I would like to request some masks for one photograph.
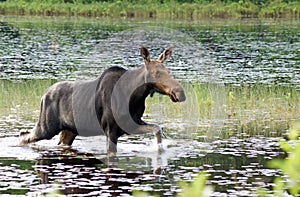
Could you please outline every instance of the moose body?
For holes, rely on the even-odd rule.
[[[71,145],[77,135],[90,136],[104,134],[107,136],[107,150],[109,154],[115,154],[117,151],[117,144],[118,138],[124,134],[131,134],[154,133],[157,138],[158,144],[161,144],[161,138],[162,130],[158,125],[145,123],[142,118],[145,108],[145,101],[146,97],[156,92],[169,96],[173,102],[181,102],[185,100],[184,90],[180,84],[168,74],[168,70],[164,67],[163,62],[169,58],[172,52],[172,48],[166,48],[157,60],[150,60],[150,54],[147,48],[142,46],[140,51],[144,61],[144,65],[136,69],[129,70],[119,67],[112,67],[104,71],[102,75],[95,80],[76,82],[60,82],[55,84],[48,89],[42,98],[41,103],[39,119],[34,128],[29,132],[20,132],[20,143],[22,145],[44,139],[50,139],[58,134],[60,135],[59,144],[64,145]]]

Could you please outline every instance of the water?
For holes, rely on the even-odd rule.
[[[148,46],[156,56],[168,45],[173,45],[175,48],[173,56],[168,66],[177,78],[192,81],[211,82],[212,78],[217,78],[224,83],[237,84],[261,83],[272,84],[299,84],[299,21],[253,21],[249,20],[241,21],[211,21],[189,22],[183,21],[176,23],[170,21],[163,25],[157,21],[144,22],[140,21],[112,21],[104,19],[77,19],[72,20],[65,18],[44,19],[38,18],[32,21],[27,18],[11,18],[3,16],[0,30],[2,35],[0,44],[1,54],[1,79],[36,79],[47,78],[60,80],[96,77],[101,73],[101,69],[114,65],[122,65],[126,67],[133,67],[141,64],[141,59],[138,54],[140,45],[144,44]]]
[[[298,111],[300,104],[299,82],[300,77],[299,62],[299,21],[220,20],[216,21],[161,21],[118,20],[75,18],[49,18],[1,16],[0,21],[0,99],[0,194],[43,195],[56,188],[66,195],[107,196],[127,196],[135,189],[172,197],[181,190],[175,183],[180,180],[190,180],[200,171],[205,171],[210,174],[208,184],[212,184],[215,190],[214,196],[254,196],[258,187],[270,188],[274,177],[282,175],[277,171],[268,168],[267,162],[274,158],[283,158],[284,156],[277,143],[286,132],[293,121],[299,120],[300,115]],[[77,137],[71,149],[56,146],[57,137],[52,140],[39,142],[26,147],[17,147],[19,131],[33,128],[38,116],[40,97],[47,88],[56,81],[90,79],[98,76],[104,69],[114,65],[132,68],[142,64],[142,60],[139,56],[139,48],[142,43],[150,48],[154,58],[168,45],[174,46],[174,52],[170,61],[166,63],[172,75],[183,82],[188,98],[182,105],[171,105],[168,98],[156,95],[147,101],[147,109],[144,119],[149,122],[160,123],[169,138],[164,140],[165,153],[158,154],[152,135],[123,136],[118,146],[118,159],[108,162],[105,156],[105,136],[89,137]]]

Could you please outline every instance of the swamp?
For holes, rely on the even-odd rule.
[[[176,196],[181,190],[177,183],[181,180],[191,181],[201,170],[209,175],[207,183],[214,188],[213,196],[256,196],[259,188],[271,189],[274,177],[283,176],[280,171],[268,167],[268,161],[286,156],[279,146],[278,141],[286,136],[287,131],[300,119],[300,20],[286,19],[208,19],[191,20],[123,19],[37,16],[20,16],[0,15],[0,155],[0,196],[42,196],[55,191],[62,195],[73,196],[132,196],[132,191],[137,190],[160,196]],[[158,56],[166,46],[173,46],[174,50],[170,60],[165,63],[172,76],[183,84],[186,94],[187,100],[179,104],[172,103],[167,96],[156,94],[151,98],[147,98],[144,121],[161,125],[167,137],[163,140],[164,152],[158,153],[153,135],[130,135],[121,137],[118,146],[117,160],[107,162],[105,136],[87,137],[78,136],[71,148],[57,146],[58,139],[44,140],[24,147],[18,146],[19,132],[32,129],[38,118],[41,97],[48,87],[59,81],[70,80],[84,80],[97,78],[107,67],[116,66],[132,69],[142,65],[143,61],[139,54],[139,49],[142,44],[149,48],[154,57]]]

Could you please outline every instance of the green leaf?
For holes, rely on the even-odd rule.
[[[276,184],[273,186],[274,194],[275,197],[280,197],[284,196],[284,184],[285,184],[282,178],[281,177],[277,177],[277,179],[276,177],[274,183]]]
[[[298,137],[300,133],[300,123],[298,123],[294,125],[292,129],[289,130],[288,137],[290,140],[294,140],[298,139]]]
[[[284,151],[287,152],[291,152],[292,148],[290,144],[286,141],[284,140],[280,140],[279,143],[280,148]]]

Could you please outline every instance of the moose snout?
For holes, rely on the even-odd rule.
[[[183,88],[179,87],[181,88],[176,88],[171,90],[171,94],[170,96],[173,102],[182,102],[186,100],[186,98]]]
[[[177,101],[180,102],[182,102],[186,100],[186,97],[184,91],[180,91],[176,92]]]

